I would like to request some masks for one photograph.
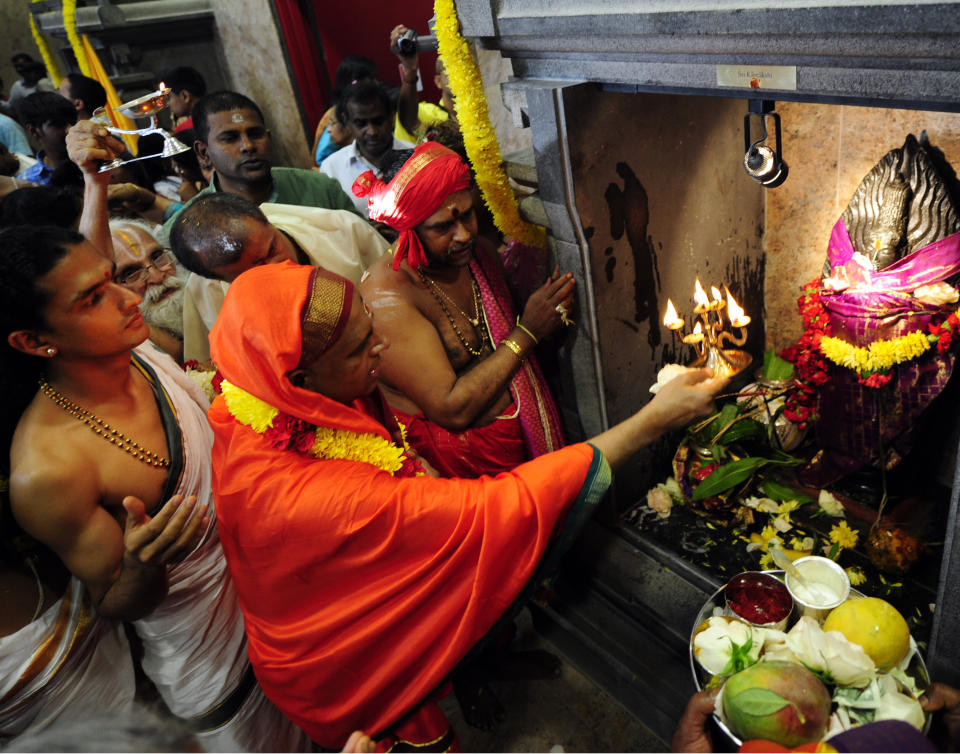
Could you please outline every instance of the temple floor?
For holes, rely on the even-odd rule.
[[[613,698],[593,683],[550,644],[534,632],[529,612],[525,609],[517,620],[518,630],[515,646],[519,649],[542,649],[553,652],[561,658],[563,666],[560,678],[551,680],[515,681],[490,684],[507,713],[507,719],[491,732],[481,731],[466,724],[457,702],[451,694],[441,705],[459,735],[463,752],[645,752],[664,751],[664,743]]]

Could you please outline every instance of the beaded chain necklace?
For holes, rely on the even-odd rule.
[[[485,328],[479,326],[483,311],[479,288],[475,280],[471,277],[473,296],[474,317],[470,317],[449,295],[418,267],[417,271],[422,281],[426,283],[446,316],[459,340],[468,353],[475,357],[479,357],[489,343]],[[456,323],[455,319],[445,303],[444,298],[450,302],[464,319],[470,323],[475,333],[479,333],[480,344],[478,348],[472,347]]]
[[[167,468],[170,464],[170,460],[144,448],[138,443],[114,428],[94,414],[71,401],[41,378],[39,385],[41,392],[53,401],[56,405],[88,426],[94,433],[125,451],[130,455],[144,463],[157,468]]]

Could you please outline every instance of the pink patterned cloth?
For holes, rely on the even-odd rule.
[[[531,458],[559,449],[565,445],[558,411],[536,359],[531,354],[511,382],[510,389],[515,401],[519,406],[519,416],[527,450]],[[494,348],[515,328],[517,316],[513,307],[511,295],[501,269],[483,252],[478,252],[470,263],[470,268],[479,287],[484,311]]]

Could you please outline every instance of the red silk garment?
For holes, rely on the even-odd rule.
[[[209,413],[214,432],[213,469],[221,540],[244,614],[251,661],[265,694],[314,740],[326,748],[339,749],[355,728],[378,736],[400,722],[398,731],[425,730],[430,717],[436,723],[436,707],[422,704],[515,599],[535,569],[560,520],[583,486],[596,450],[582,443],[520,466],[512,472],[474,480],[394,477],[365,462],[318,460],[295,452],[272,449],[262,436],[232,418],[220,396]],[[307,297],[310,269],[286,263],[253,268],[232,283],[211,338],[212,353],[227,380],[297,418],[326,426],[390,437],[387,431],[369,412],[370,400],[346,405],[292,386],[285,376],[300,360],[300,316]],[[419,715],[423,726],[410,723]]]
[[[441,476],[451,478],[474,478],[485,475],[493,475],[511,470],[528,459],[518,415],[514,416],[517,407],[512,403],[505,411],[506,417],[497,419],[485,426],[456,432],[448,430],[426,419],[422,414],[410,415],[395,409],[391,410],[405,427],[407,440],[420,456],[433,466]]]
[[[402,260],[406,257],[410,266],[415,269],[427,261],[424,249],[415,228],[439,209],[443,200],[451,194],[470,188],[469,168],[455,152],[435,142],[428,141],[416,147],[413,155],[387,185],[374,175],[373,171],[367,171],[357,178],[352,187],[353,193],[360,197],[368,196],[369,220],[383,222],[399,231],[392,269],[397,270]]]

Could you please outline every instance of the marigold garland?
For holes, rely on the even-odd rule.
[[[938,347],[938,352],[943,353],[949,346],[956,329],[952,325],[960,311],[950,316],[941,324],[931,324],[929,335],[921,331],[916,331],[888,340],[875,340],[866,347],[857,347],[837,338],[823,337],[820,344],[823,354],[834,363],[864,373],[888,372],[895,365],[912,360],[922,355],[936,343]]]
[[[59,68],[48,43],[45,37],[41,34],[32,12],[29,17],[29,23],[32,36],[37,47],[44,62],[47,72],[55,86],[58,86],[62,78]],[[33,0],[33,2],[39,2],[43,0]]]
[[[94,76],[81,39],[76,27],[76,16],[77,4],[76,0],[62,0],[62,16],[65,30],[78,64],[83,75],[89,78],[94,78]]]
[[[522,220],[516,200],[502,165],[503,161],[498,141],[491,124],[482,81],[468,44],[461,35],[454,0],[435,0],[436,23],[435,28],[440,57],[442,58],[456,104],[456,112],[463,136],[465,149],[473,166],[477,183],[500,231],[530,246],[546,247],[546,231],[541,227],[529,224]]]
[[[283,413],[269,404],[224,380],[221,384],[221,390],[229,412],[236,420],[265,437],[273,447],[309,454],[317,458],[329,460],[348,460],[368,463],[393,475],[412,462],[406,455],[407,446],[404,439],[404,449],[374,433],[358,433],[326,427],[314,426]]]

